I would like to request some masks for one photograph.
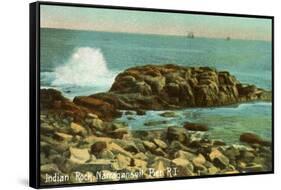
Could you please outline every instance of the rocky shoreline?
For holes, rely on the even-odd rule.
[[[125,123],[113,120],[121,116],[120,110],[134,110],[138,114],[145,114],[145,110],[156,110],[177,109],[187,107],[201,107],[220,106],[248,101],[269,101],[271,97],[271,92],[249,85],[242,84],[227,72],[219,72],[214,69],[204,67],[196,68],[189,68],[173,65],[149,66],[131,68],[118,75],[109,92],[102,93],[81,97],[75,97],[73,101],[66,99],[59,91],[52,89],[40,89],[40,96],[40,156],[41,184],[57,184],[80,183],[161,178],[245,173],[252,172],[264,172],[272,170],[272,154],[271,143],[252,133],[241,133],[239,144],[227,144],[222,140],[208,138],[208,126],[188,122],[181,126],[170,126],[163,130],[140,131],[131,131]],[[164,112],[162,117],[174,117],[174,112]],[[134,116],[134,112],[126,111],[128,115]]]
[[[197,129],[188,130],[183,127],[171,126],[164,130],[154,131],[130,131],[127,126],[122,123],[112,122],[105,122],[100,119],[95,114],[88,114],[85,119],[85,124],[74,123],[72,118],[59,117],[51,114],[41,114],[41,129],[40,144],[41,152],[40,156],[41,168],[41,184],[48,184],[81,183],[111,181],[119,180],[115,176],[122,173],[141,173],[141,175],[132,178],[128,177],[120,180],[128,180],[149,179],[165,177],[175,177],[230,174],[272,171],[271,158],[272,153],[270,142],[265,141],[253,134],[248,133],[242,134],[240,140],[247,143],[235,144],[226,144],[221,140],[210,139],[205,131],[201,131]],[[65,176],[69,176],[69,181],[48,181],[47,176],[55,176],[54,175]],[[88,175],[85,181],[77,177],[77,172],[81,175]],[[108,178],[99,177],[101,171],[112,177]],[[172,175],[167,172],[172,169],[177,173]],[[157,172],[161,174],[153,174]]]

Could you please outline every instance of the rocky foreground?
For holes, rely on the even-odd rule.
[[[142,131],[134,132],[130,131],[126,125],[122,123],[112,122],[104,122],[96,115],[89,113],[85,118],[83,124],[74,122],[73,118],[49,114],[41,114],[41,131],[40,142],[41,152],[40,156],[41,166],[41,184],[48,184],[82,183],[125,180],[130,180],[192,176],[231,174],[254,172],[262,172],[271,171],[272,167],[272,153],[270,142],[265,141],[253,134],[247,133],[241,135],[240,140],[247,144],[237,144],[227,145],[221,140],[210,139],[207,134],[199,128],[192,127],[188,131],[188,127],[172,126],[160,131]]]
[[[122,115],[120,109],[135,110],[137,114],[145,114],[145,110],[152,109],[173,109],[187,107],[200,107],[219,106],[248,101],[259,100],[271,100],[271,93],[251,85],[242,84],[227,72],[219,72],[210,68],[189,68],[172,65],[156,66],[149,66],[137,67],[129,69],[118,75],[109,92],[96,94],[90,96],[78,97],[71,101],[64,97],[59,91],[52,89],[40,89],[40,107],[41,111],[40,120],[40,144],[41,184],[53,184],[84,183],[110,181],[148,179],[155,178],[231,174],[253,172],[264,172],[272,170],[272,157],[271,142],[266,141],[251,133],[245,133],[240,136],[240,144],[227,145],[222,140],[210,139],[208,135],[208,126],[186,122],[183,126],[171,126],[166,129],[155,131],[130,131],[125,123],[118,122],[114,119]],[[164,112],[162,117],[173,117],[173,112]]]

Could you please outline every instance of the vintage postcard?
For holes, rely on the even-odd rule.
[[[273,101],[272,97],[273,85],[273,17],[265,16],[239,15],[162,10],[51,3],[37,3],[38,33],[37,43],[38,53],[38,102],[37,142],[39,186],[71,185],[171,179],[269,173],[273,173]]]

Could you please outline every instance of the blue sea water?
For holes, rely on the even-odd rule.
[[[265,89],[272,90],[271,81],[271,64],[272,58],[271,51],[271,42],[261,41],[213,39],[203,38],[196,38],[192,39],[184,37],[173,36],[147,35],[103,32],[81,31],[41,28],[41,49],[40,54],[41,66],[40,79],[42,88],[55,88],[61,90],[66,97],[71,98],[81,95],[89,95],[98,92],[107,91],[113,82],[115,76],[126,68],[138,65],[151,64],[175,64],[187,66],[207,66],[229,71],[239,80],[244,83],[254,84]],[[233,142],[237,141],[241,132],[250,131],[255,132],[265,138],[270,139],[271,135],[271,103],[252,103],[248,104],[244,104],[233,107],[177,110],[179,117],[169,123],[181,125],[185,120],[209,124],[210,128],[210,135],[219,138]],[[156,120],[161,119],[158,112],[149,111],[145,116],[135,116],[142,120]],[[131,120],[126,120],[125,116],[120,119],[128,122],[130,126],[133,130],[140,129],[146,129],[145,126]],[[154,126],[157,127],[167,127],[165,126]]]

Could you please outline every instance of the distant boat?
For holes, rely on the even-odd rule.
[[[232,39],[228,36],[226,39],[228,41]]]
[[[187,38],[191,38],[191,39],[195,38],[195,36],[193,32],[189,32],[187,36]]]

